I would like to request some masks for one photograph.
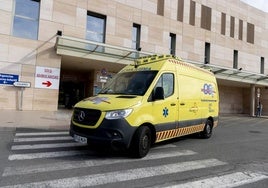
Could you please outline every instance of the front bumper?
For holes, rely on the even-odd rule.
[[[82,127],[75,125],[71,120],[70,130],[70,134],[73,138],[75,134],[76,135],[81,136],[87,138],[87,143],[91,145],[104,145],[117,148],[125,148],[125,149],[129,148],[134,132],[135,134],[136,127],[131,127],[125,119],[110,120],[104,119],[103,121],[98,128],[93,129],[89,127],[89,128]]]

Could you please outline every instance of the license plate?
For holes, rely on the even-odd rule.
[[[82,144],[87,144],[87,139],[88,138],[77,135],[74,134],[74,140],[77,142],[84,143]]]

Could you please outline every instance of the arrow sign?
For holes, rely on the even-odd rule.
[[[59,89],[60,70],[59,68],[47,67],[42,67],[36,66],[35,79],[35,88],[53,89]]]
[[[45,81],[47,82],[42,82],[42,85],[46,85],[46,87],[49,87],[53,84],[49,81]]]

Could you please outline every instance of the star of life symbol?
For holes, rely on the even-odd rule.
[[[166,117],[168,116],[168,110],[166,106],[163,110],[163,116]]]

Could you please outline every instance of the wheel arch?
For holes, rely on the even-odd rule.
[[[156,140],[156,132],[155,128],[153,124],[146,122],[148,123],[144,123],[139,126],[136,130],[135,133],[138,129],[139,128],[143,126],[145,126],[149,127],[149,128],[151,132],[151,137],[152,141],[151,144],[154,144]],[[132,138],[133,140],[133,137]]]
[[[214,127],[214,118],[211,116],[209,116],[206,120],[206,121],[209,120],[212,122],[212,127]]]

